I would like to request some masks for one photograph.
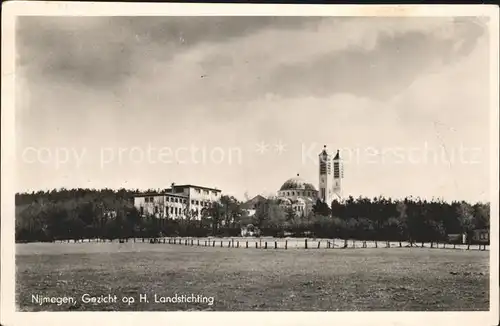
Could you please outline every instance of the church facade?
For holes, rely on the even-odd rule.
[[[305,216],[311,212],[318,199],[330,206],[334,199],[340,200],[342,197],[343,166],[338,149],[335,156],[329,153],[325,145],[319,156],[318,164],[319,172],[319,181],[317,190],[313,184],[308,182],[301,178],[299,174],[295,177],[286,180],[277,192],[276,198],[283,208],[292,208],[295,213],[300,216]]]

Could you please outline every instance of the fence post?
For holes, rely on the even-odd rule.
[[[213,241],[213,247],[215,247],[215,241]]]
[[[267,240],[265,243],[265,249],[267,249]]]
[[[317,249],[320,249],[320,245],[321,243],[319,240],[318,243]]]
[[[307,240],[306,238],[305,241],[305,249],[308,249]]]
[[[197,240],[197,246],[199,246],[200,245],[199,240],[198,238]]]
[[[255,247],[258,248],[258,242],[255,242]]]
[[[287,249],[287,242],[289,241],[285,240],[285,249]]]
[[[239,241],[237,241],[237,248],[239,248]]]
[[[231,246],[234,247],[234,239],[231,239]]]
[[[386,241],[386,248],[390,248],[390,242],[388,241]]]
[[[228,248],[231,247],[231,241],[229,241],[228,244]]]
[[[193,241],[195,240],[191,239],[191,246],[193,246]]]
[[[375,239],[375,248],[378,248],[378,243]]]
[[[163,238],[163,242],[165,245],[166,240],[167,239]]]
[[[246,248],[248,248],[248,241],[246,241]]]
[[[355,248],[356,247],[355,244],[355,240],[353,240],[352,243],[352,247]]]
[[[277,241],[275,241],[275,249],[277,249]]]

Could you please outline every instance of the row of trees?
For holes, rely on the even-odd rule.
[[[279,236],[287,235],[296,236],[312,236],[332,238],[352,238],[361,240],[422,241],[445,241],[448,234],[470,233],[477,228],[489,228],[490,212],[489,203],[446,202],[438,200],[428,201],[410,197],[400,200],[380,197],[376,198],[350,197],[341,202],[334,200],[330,207],[320,201],[316,202],[311,212],[298,214],[290,207],[284,206],[279,200],[262,198],[249,207],[230,196],[222,196],[221,201],[202,211],[202,220],[184,219],[157,218],[150,216],[142,217],[133,204],[133,196],[139,190],[125,190],[62,189],[48,192],[24,193],[16,195],[16,241],[51,241],[59,239],[104,238],[113,239],[135,237],[180,236],[236,236],[240,234],[240,228],[251,224],[260,229],[262,235]]]
[[[439,200],[430,201],[409,197],[402,200],[393,200],[389,198],[378,197],[373,199],[362,197],[356,198],[350,197],[341,202],[333,201],[330,207],[319,200],[315,204],[311,213],[298,215],[290,208],[281,208],[279,200],[268,199],[261,201],[257,207],[253,222],[266,233],[279,234],[287,232],[297,236],[312,234],[318,237],[337,238],[348,238],[364,240],[413,241],[446,241],[449,234],[466,234],[468,239],[472,239],[472,230],[477,229],[489,229],[490,213],[490,203],[477,203],[473,205],[463,201],[450,203]]]

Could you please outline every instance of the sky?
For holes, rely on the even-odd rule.
[[[344,161],[343,195],[439,198],[450,200],[489,201],[490,118],[489,87],[489,36],[485,20],[477,18],[285,17],[20,17],[16,33],[16,119],[17,191],[33,191],[60,188],[167,188],[172,182],[213,187],[241,199],[274,194],[286,180],[297,175],[318,186],[318,156],[324,145],[334,154],[338,149]]]

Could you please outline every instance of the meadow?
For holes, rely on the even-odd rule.
[[[324,248],[307,250],[291,246],[286,250],[245,248],[240,240],[240,248],[227,247],[229,242],[210,247],[160,243],[153,244],[143,241],[120,243],[40,243],[16,244],[16,302],[19,311],[160,311],[185,310],[230,311],[462,311],[489,310],[489,251],[427,248],[384,248],[385,242],[378,248],[362,248],[328,249]],[[154,302],[155,293],[158,297],[189,296],[213,297],[213,304],[192,302]],[[75,302],[61,304],[51,303],[40,305],[32,300],[33,295],[44,297],[73,297]],[[116,302],[82,302],[83,293],[95,297],[117,296]],[[123,302],[122,298],[134,298],[134,303]],[[148,302],[140,301],[141,295],[147,295]]]

